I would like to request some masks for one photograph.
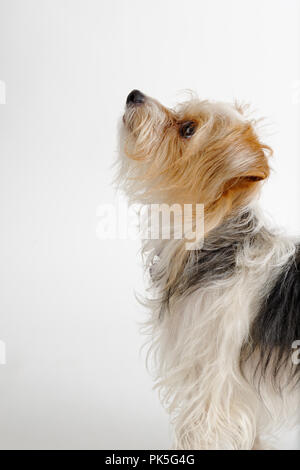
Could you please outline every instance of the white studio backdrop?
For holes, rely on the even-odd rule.
[[[130,240],[100,240],[97,236],[97,207],[114,200],[112,163],[117,156],[117,125],[128,91],[136,87],[171,106],[176,103],[184,89],[194,89],[202,98],[249,102],[258,115],[267,117],[266,140],[275,150],[272,178],[264,190],[263,205],[278,223],[294,234],[300,234],[300,146],[299,142],[300,106],[300,4],[298,0],[191,0],[187,2],[176,0],[0,0],[0,218],[0,340],[5,344],[6,364],[0,364],[0,447],[6,449],[88,448],[131,449],[171,448],[171,435],[167,415],[163,411],[139,350],[143,342],[138,325],[146,316],[134,297],[134,291],[143,292],[143,276],[139,254],[139,242]],[[285,435],[281,446],[287,448],[300,447],[299,438],[294,434]]]

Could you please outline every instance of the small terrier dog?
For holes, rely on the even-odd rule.
[[[186,250],[185,239],[148,239],[143,241],[143,252],[151,286],[150,318],[147,324],[160,396],[174,422],[174,449],[274,449],[274,438],[284,425],[299,423],[299,396],[300,358],[296,349],[300,344],[300,250],[298,244],[269,227],[262,217],[256,202],[262,182],[268,178],[270,171],[268,160],[273,151],[259,140],[255,130],[256,122],[246,117],[243,107],[193,98],[171,110],[136,89],[127,96],[126,108],[121,127],[118,182],[133,203],[167,205],[202,204],[204,208],[204,229],[202,239],[194,242],[193,249]],[[193,210],[193,224],[197,216]]]

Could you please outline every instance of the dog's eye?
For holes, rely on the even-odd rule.
[[[180,134],[183,138],[189,138],[195,133],[197,125],[196,124],[194,121],[189,121],[182,123],[179,130]]]

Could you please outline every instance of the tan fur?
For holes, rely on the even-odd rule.
[[[125,126],[123,133],[122,146],[126,156],[133,164],[128,166],[126,181],[124,179],[124,159],[120,161],[121,185],[125,182],[131,197],[139,202],[193,204],[202,203],[205,208],[205,231],[206,235],[217,226],[231,213],[247,205],[253,199],[260,188],[260,182],[267,178],[270,172],[267,157],[272,154],[272,149],[260,141],[255,132],[253,121],[248,121],[240,114],[241,108],[237,107],[193,99],[172,110],[165,107],[148,96],[145,105],[127,110],[123,118]],[[169,284],[173,282],[181,271],[186,255],[184,239],[176,248],[176,261],[170,265],[170,273]],[[191,140],[184,140],[179,133],[179,126],[186,121],[194,121],[197,125],[197,131]]]

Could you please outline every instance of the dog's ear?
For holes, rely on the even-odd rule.
[[[263,149],[262,149],[250,158],[246,158],[240,157],[242,162],[241,167],[237,172],[237,174],[228,180],[225,184],[224,188],[224,192],[234,188],[237,190],[250,188],[253,184],[258,183],[264,180],[269,177],[270,171],[268,160]]]
[[[240,140],[238,138],[229,146],[225,145],[224,151],[220,153],[222,157],[219,166],[218,178],[215,178],[213,187],[218,191],[217,196],[214,201],[212,198],[207,205],[206,212],[207,231],[209,231],[221,223],[224,218],[234,211],[249,204],[258,192],[262,181],[269,177],[270,171],[268,160],[268,154],[272,154],[272,150],[267,146],[259,142],[252,128],[247,127]]]
[[[270,173],[270,169],[268,159],[272,152],[271,148],[260,141],[254,130],[252,123],[248,122],[246,123],[241,123],[234,128],[229,135],[232,141],[226,138],[229,151],[227,154],[226,165],[229,170],[227,174],[228,179],[226,182],[227,189],[232,186],[246,188],[267,178]]]
[[[272,154],[272,150],[267,146],[259,142],[259,141],[252,131],[249,139],[249,134],[247,134],[246,145],[244,147],[244,151],[242,150],[235,160],[236,164],[235,175],[225,183],[223,195],[228,198],[231,199],[233,208],[241,206],[250,202],[251,199],[259,189],[261,182],[269,177],[270,171],[268,160],[268,156]]]

